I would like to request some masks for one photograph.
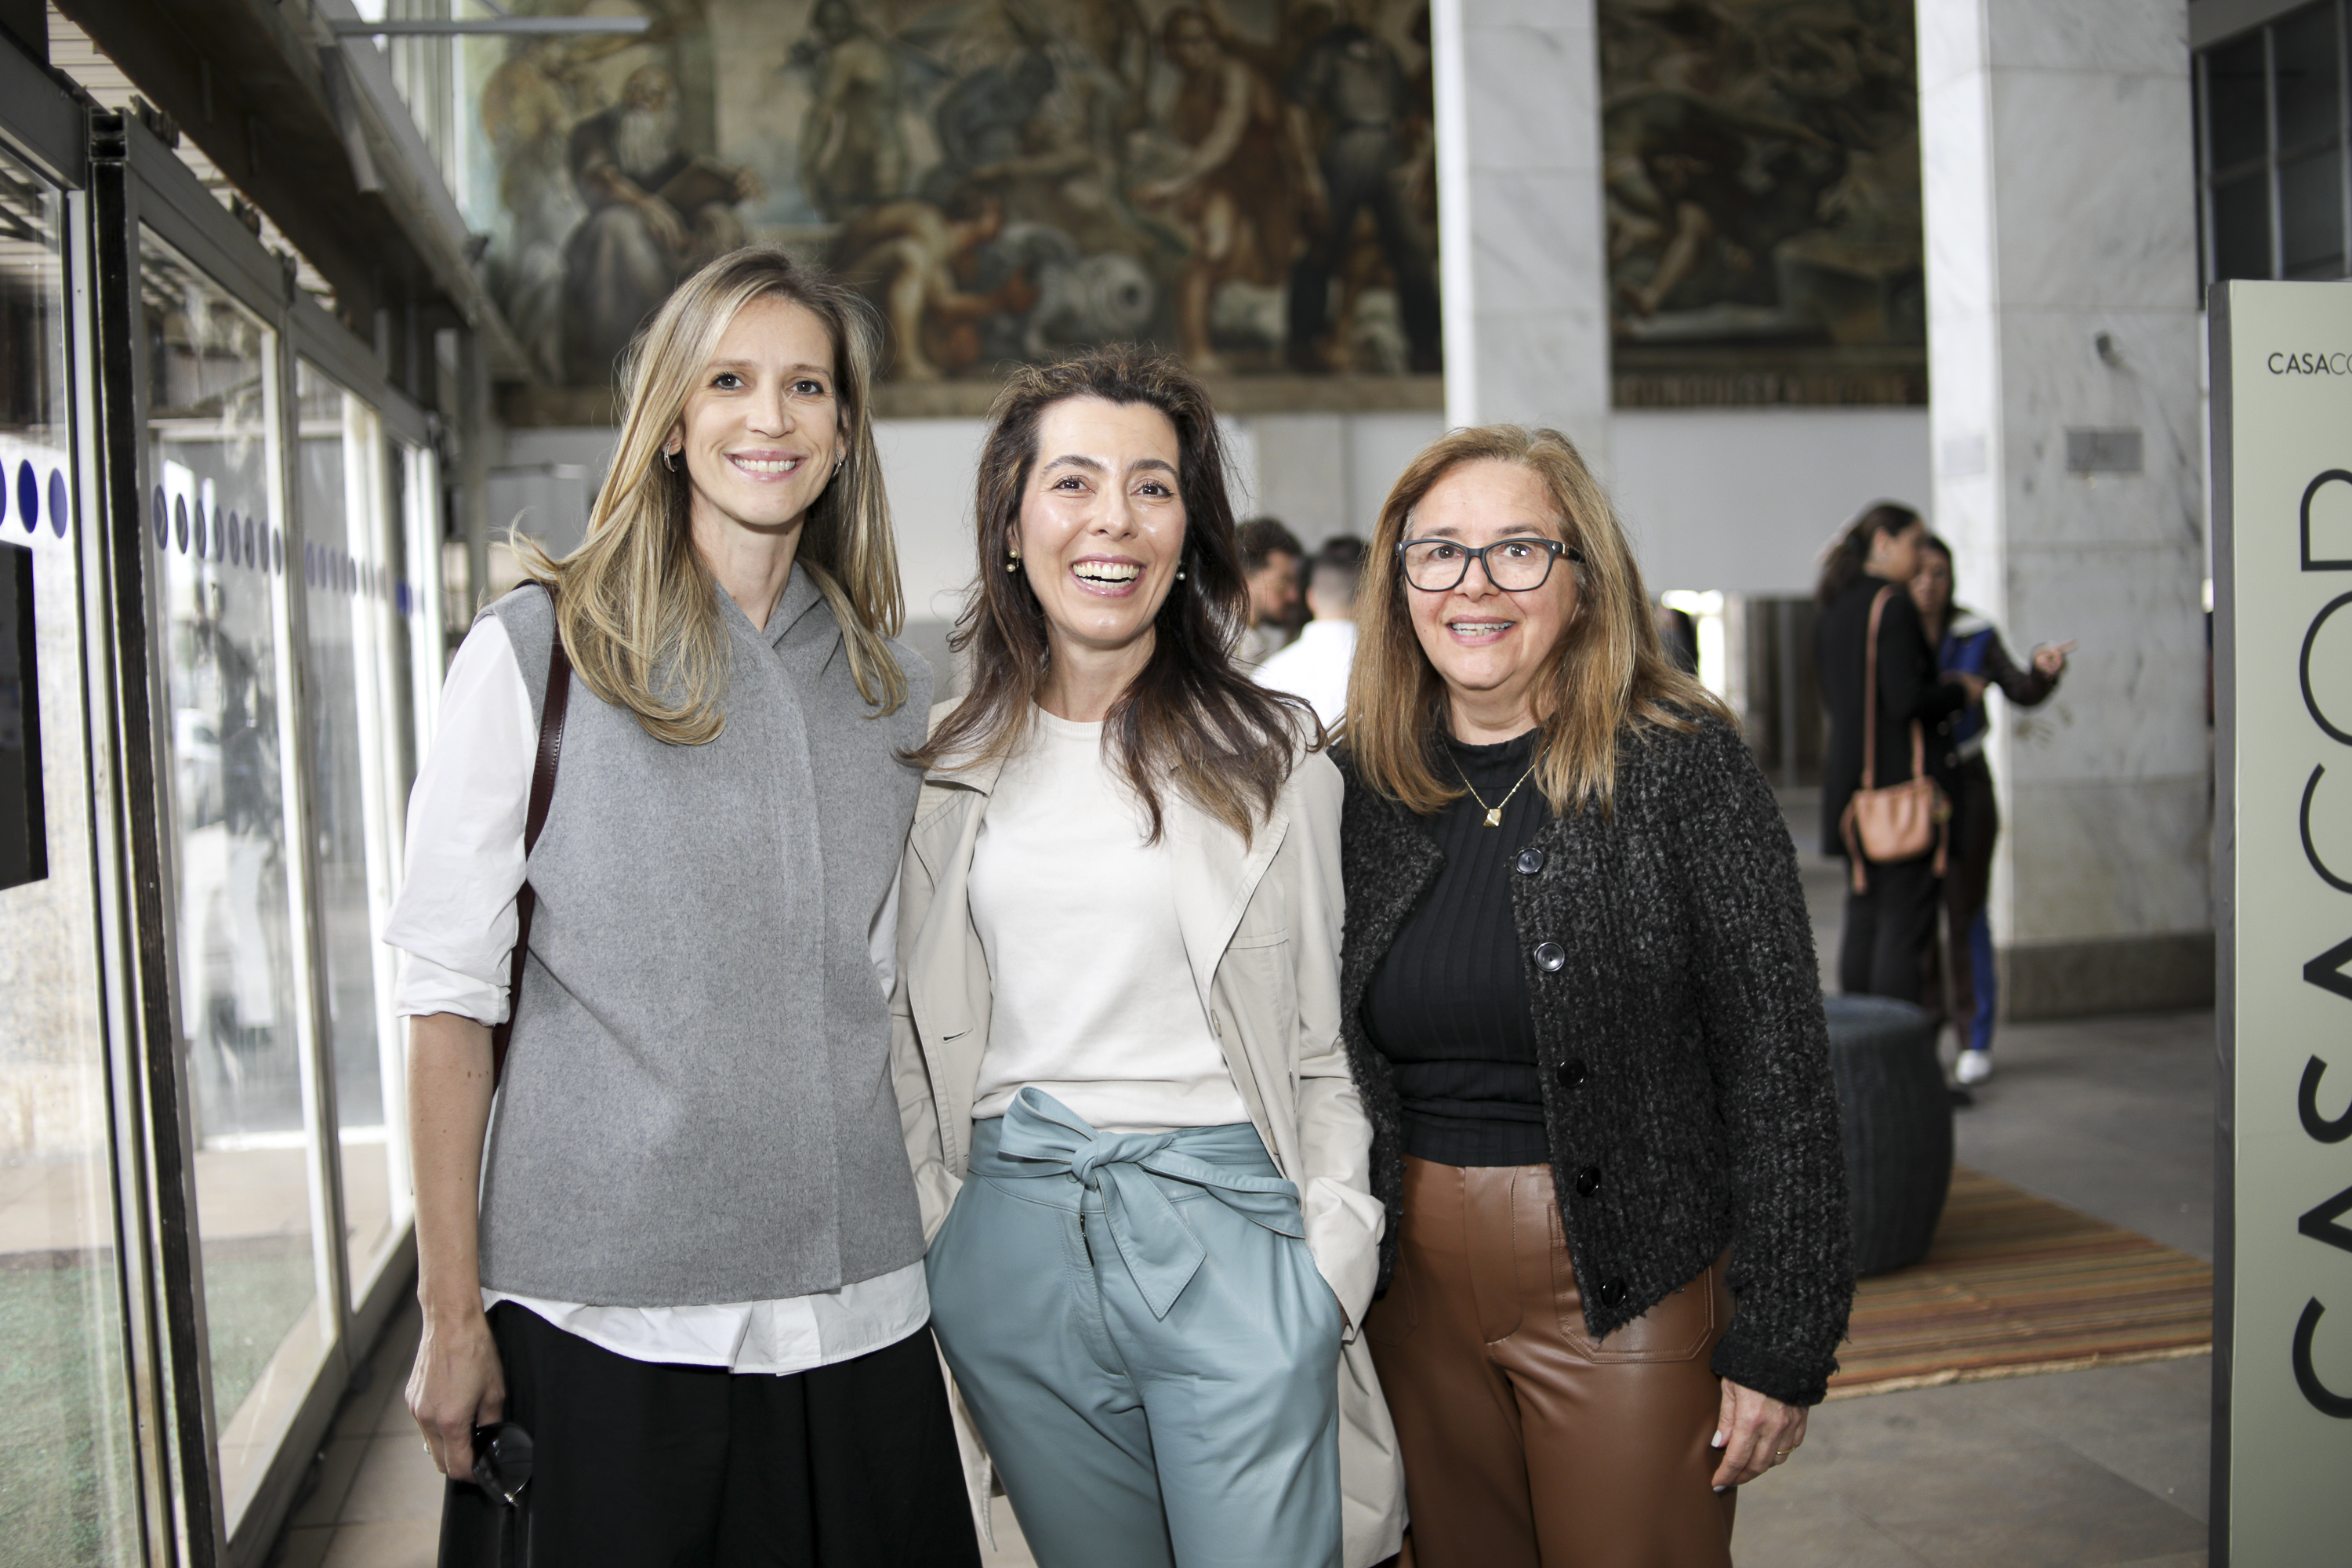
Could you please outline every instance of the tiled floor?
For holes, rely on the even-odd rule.
[[[2203,1568],[2210,1359],[2195,1359],[1973,1384],[1841,1401],[1818,1408],[1800,1458],[1743,1493],[1734,1550],[1742,1568]],[[2211,1016],[2193,1013],[2011,1026],[1998,1043],[1999,1071],[1958,1119],[1958,1157],[1968,1163],[2203,1258],[2211,1258]],[[289,1524],[276,1562],[290,1568],[425,1568],[433,1562],[439,1487],[398,1396],[418,1330],[413,1308],[389,1329],[370,1384],[349,1401],[319,1468],[317,1487]],[[1834,942],[1838,890],[1834,870],[1808,856],[1807,889],[1825,951]],[[992,1568],[1024,1568],[1033,1563],[1001,1500]]]

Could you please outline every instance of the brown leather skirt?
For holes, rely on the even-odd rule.
[[[1415,1568],[1727,1568],[1736,1491],[1713,1492],[1720,1384],[1708,1363],[1733,1306],[1719,1261],[1639,1319],[1596,1342],[1588,1334],[1548,1166],[1461,1168],[1407,1159],[1401,1254],[1392,1284],[1364,1325],[1401,1442],[1412,1521],[1410,1558]]]

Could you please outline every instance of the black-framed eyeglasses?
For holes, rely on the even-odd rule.
[[[1407,582],[1415,589],[1427,592],[1448,592],[1465,581],[1472,561],[1479,562],[1496,588],[1508,592],[1526,592],[1543,586],[1560,555],[1581,564],[1585,557],[1573,547],[1555,540],[1528,536],[1499,540],[1482,547],[1471,547],[1455,541],[1441,539],[1403,540],[1395,547]]]

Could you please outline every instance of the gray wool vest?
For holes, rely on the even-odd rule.
[[[882,1275],[920,1258],[925,1244],[888,1068],[889,1019],[869,957],[868,933],[892,887],[921,779],[894,753],[922,742],[931,685],[924,660],[893,644],[911,689],[895,714],[876,718],[854,685],[839,626],[806,573],[795,570],[764,632],[719,593],[731,658],[720,737],[703,746],[666,745],[574,679],[551,811],[527,866],[537,903],[511,1044],[486,1148],[478,1237],[482,1283],[509,1293],[597,1305],[665,1307],[788,1299]],[[543,591],[528,584],[489,606],[508,632],[536,709],[543,702],[554,615]]]

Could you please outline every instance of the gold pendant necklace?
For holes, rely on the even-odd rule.
[[[1502,811],[1531,775],[1537,764],[1533,763],[1500,802],[1489,807],[1468,779],[1457,762],[1457,774],[1478,805],[1484,809],[1483,826],[1489,828],[1500,827]]]

